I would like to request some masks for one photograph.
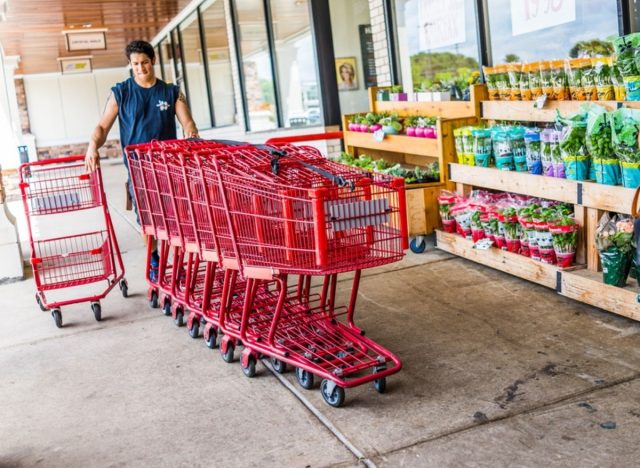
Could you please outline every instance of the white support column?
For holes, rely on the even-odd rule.
[[[0,48],[0,61],[2,65],[0,85],[0,91],[2,95],[0,99],[0,171],[4,168],[16,168],[19,164],[19,158],[17,146],[18,140],[17,136],[21,134],[16,93],[14,81],[14,73],[20,60],[18,56],[4,57]],[[5,202],[4,189],[2,185],[2,178],[0,174],[0,283],[17,280],[24,278],[23,264],[17,229],[15,223],[15,219],[9,211]]]

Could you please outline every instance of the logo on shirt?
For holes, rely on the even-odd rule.
[[[160,100],[159,100],[156,106],[157,107],[158,107],[160,111],[166,111],[170,106],[166,101]]]

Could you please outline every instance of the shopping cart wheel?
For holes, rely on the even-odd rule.
[[[414,253],[419,254],[424,252],[426,248],[426,241],[423,236],[418,236],[420,237],[413,238],[410,243],[410,250]]]
[[[95,302],[91,304],[91,308],[93,312],[95,320],[99,322],[102,320],[101,313],[101,307],[99,303]]]
[[[63,325],[61,312],[59,309],[56,309],[52,310],[51,315],[53,317],[55,324],[57,328],[62,328]]]
[[[272,357],[271,356],[270,361],[274,370],[278,373],[282,374],[286,372],[287,368],[287,367],[286,363],[277,359],[277,358]]]
[[[254,377],[256,373],[256,359],[254,355],[249,352],[246,358],[243,354],[241,361],[241,367],[244,375],[250,378]],[[246,363],[242,362],[246,360]]]
[[[155,290],[154,289],[151,293],[149,301],[149,304],[151,308],[158,308],[159,305],[158,300],[158,292]]]
[[[230,363],[233,361],[234,357],[234,351],[235,347],[232,341],[227,341],[225,346],[225,340],[223,337],[223,341],[222,341],[220,346],[220,350],[222,357],[225,362]]]
[[[176,326],[180,327],[184,326],[184,313],[181,307],[176,308],[174,323],[175,321]]]
[[[308,390],[312,389],[314,384],[314,376],[312,373],[301,368],[296,368],[296,375],[298,382],[300,386]]]
[[[165,300],[162,311],[165,316],[171,316],[172,314],[171,308],[171,304],[169,300]]]
[[[322,379],[320,388],[322,396],[326,403],[333,407],[339,407],[343,405],[345,398],[345,390],[334,382],[326,379]]]
[[[38,304],[42,312],[49,310],[47,309],[46,309],[42,303],[40,298],[38,294],[36,293],[35,297]]]
[[[217,343],[216,344],[217,338],[217,331],[214,327],[210,327],[209,331],[205,330],[205,341],[207,345],[210,349],[214,349],[216,347]],[[207,335],[208,332],[208,337]]]
[[[189,336],[194,339],[198,338],[199,336],[199,320],[198,318],[194,316],[191,320],[191,325],[189,329]]]
[[[379,393],[381,393],[381,394],[386,392],[386,377],[380,377],[382,378],[375,379],[373,382],[374,389]]]
[[[126,298],[128,297],[128,284],[126,280],[127,279],[122,279],[119,284],[120,289],[123,297]]]

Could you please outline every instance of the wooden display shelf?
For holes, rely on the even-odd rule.
[[[404,153],[435,158],[438,158],[440,151],[437,139],[411,137],[404,135],[386,135],[382,142],[376,141],[371,133],[346,131],[344,134],[345,145],[381,151],[389,151],[390,147],[401,149]]]
[[[604,107],[608,110],[613,110],[621,106],[633,108],[640,108],[640,102],[626,101],[622,102],[616,101],[547,101],[542,109],[534,107],[535,101],[482,101],[482,119],[487,120],[506,120],[526,122],[555,122],[558,110],[564,118],[579,111],[581,105],[589,102],[597,104]]]
[[[483,250],[473,248],[474,244],[471,240],[466,239],[457,234],[437,230],[437,248],[475,262],[513,275],[521,278],[553,289],[557,288],[560,278],[560,274],[563,270],[554,265],[546,264],[521,255],[494,248]],[[570,268],[577,269],[584,268],[584,265],[576,265]]]
[[[560,294],[569,298],[636,320],[640,320],[640,305],[637,285],[635,280],[630,279],[626,287],[622,288],[604,284],[601,273],[584,269],[579,271],[563,272],[561,283]]]
[[[402,101],[375,101],[375,113],[389,112],[398,112],[408,116],[439,116],[446,119],[467,118],[474,115],[474,105],[472,101],[452,101],[430,102]]]
[[[530,174],[522,172],[504,171],[491,167],[487,168],[450,163],[449,168],[449,180],[461,184],[526,195],[560,201],[576,205],[578,201],[578,182],[569,180]]]
[[[461,184],[526,195],[553,200],[600,210],[630,214],[635,189],[601,184],[591,181],[579,181],[543,176],[511,171],[502,171],[493,167],[488,168],[450,163],[449,168],[449,180]]]

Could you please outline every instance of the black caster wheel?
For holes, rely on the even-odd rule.
[[[227,346],[227,348],[226,352],[222,352],[222,347],[220,348],[222,357],[225,362],[229,363],[233,362],[234,356],[234,352],[235,346],[230,341]]]
[[[301,387],[308,390],[313,388],[314,382],[314,376],[312,373],[301,368],[296,368],[296,374],[297,380]]]
[[[417,238],[413,238],[410,243],[410,250],[414,253],[419,254],[424,252],[426,248],[426,242],[424,238],[422,238],[419,243]]]
[[[167,316],[171,316],[171,304],[168,300],[164,302],[163,309],[162,308],[163,315]]]
[[[119,285],[123,298],[128,298],[128,284],[126,280],[127,279],[122,279],[119,284]]]
[[[101,313],[101,308],[100,304],[96,302],[91,304],[91,308],[93,312],[95,320],[99,322],[102,320]]]
[[[345,398],[345,390],[341,387],[330,381],[324,378],[321,383],[320,390],[323,398],[326,403],[331,406],[337,408],[343,405]]]
[[[386,392],[386,377],[380,377],[382,378],[375,379],[373,382],[374,389],[379,393],[381,393],[381,394]]]
[[[206,341],[207,346],[211,349],[214,349],[217,345],[217,332],[215,329],[211,329],[208,339]]]
[[[151,308],[158,308],[159,305],[158,300],[158,294],[156,290],[152,291],[150,301],[149,299],[149,304]]]
[[[184,326],[184,313],[182,309],[178,308],[176,312],[175,323],[177,327],[181,327]]]
[[[54,320],[55,324],[57,328],[62,328],[63,325],[61,311],[58,309],[54,309],[51,313],[51,315]]]
[[[281,361],[277,358],[271,357],[270,360],[271,363],[273,368],[277,373],[282,374],[286,372],[287,368],[287,366],[285,362]]]
[[[37,303],[38,304],[42,312],[49,310],[44,307],[38,294],[35,295],[35,296]]]
[[[250,378],[254,377],[256,373],[256,358],[251,354],[248,358],[248,362],[246,368],[245,366],[241,364],[242,372],[243,370],[244,375]]]
[[[189,330],[189,336],[194,339],[198,338],[199,336],[199,321],[196,317],[192,320],[192,324]]]

